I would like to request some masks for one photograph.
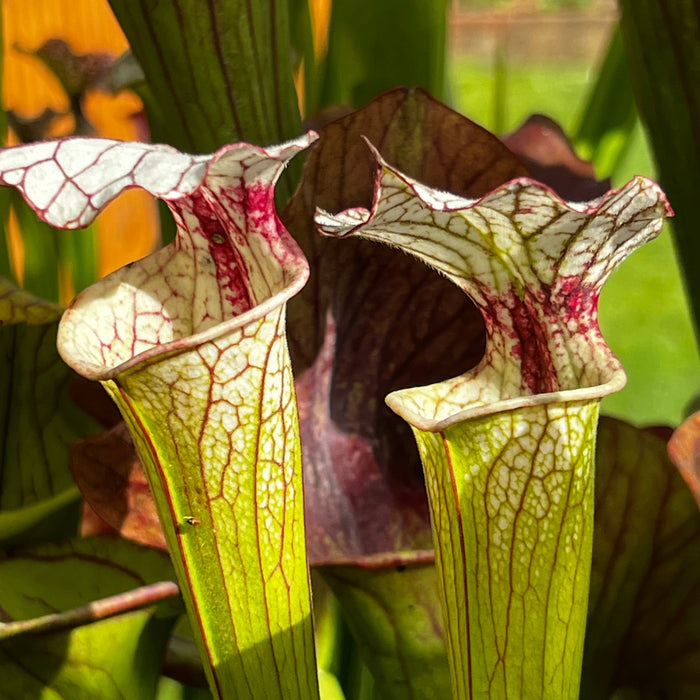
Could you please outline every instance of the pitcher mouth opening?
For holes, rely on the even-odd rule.
[[[432,385],[405,389],[393,392],[386,397],[387,405],[414,428],[428,432],[441,432],[461,422],[518,409],[556,403],[560,404],[596,401],[623,388],[627,381],[627,376],[619,360],[605,344],[605,362],[598,366],[598,381],[542,393],[528,394],[499,395],[500,388],[496,383],[491,386],[492,398],[468,399],[460,403],[459,388],[473,395],[488,382],[494,382],[494,377],[486,378],[480,374],[481,365],[459,377]],[[449,404],[444,400],[450,398]]]
[[[104,311],[105,298],[101,292],[100,285],[110,282],[107,278],[80,294],[65,312],[58,329],[58,348],[63,359],[86,378],[101,381],[109,380],[137,365],[159,358],[175,355],[190,350],[240,329],[266,316],[275,309],[281,307],[304,286],[308,277],[308,268],[301,265],[290,276],[289,284],[280,291],[239,315],[213,324],[200,331],[189,334],[174,332],[170,324],[170,337],[160,342],[145,343],[145,348],[137,352],[113,353],[111,361],[106,362],[98,347],[90,348],[78,338],[78,328],[90,323],[86,316],[94,305],[95,311]],[[118,284],[130,290],[133,299],[133,288],[123,281]],[[122,316],[121,323],[129,323]],[[128,320],[135,322],[135,316]]]

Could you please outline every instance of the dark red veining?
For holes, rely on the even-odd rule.
[[[209,252],[215,265],[218,284],[223,296],[237,314],[250,310],[254,305],[251,294],[247,271],[238,246],[247,242],[236,238],[233,231],[225,231],[220,220],[214,213],[211,206],[200,192],[196,192],[191,196],[190,201],[191,210],[197,219],[201,231],[207,239],[209,246]]]
[[[523,390],[532,395],[557,391],[569,388],[560,385],[557,369],[551,351],[552,338],[559,332],[565,339],[574,335],[584,335],[597,330],[597,307],[599,291],[574,276],[557,280],[555,287],[544,284],[534,289],[525,290],[520,294],[513,292],[489,297],[485,306],[481,309],[485,319],[489,338],[499,335],[507,335],[516,345],[510,349],[512,358],[520,361]],[[503,313],[509,317],[511,323],[503,323]]]
[[[563,323],[567,323],[571,319],[575,319],[579,333],[584,333],[598,329],[597,318],[597,312],[600,289],[587,284],[583,284],[579,278],[575,276],[559,277],[556,284],[556,308],[560,310]]]

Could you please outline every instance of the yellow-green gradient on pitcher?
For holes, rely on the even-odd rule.
[[[423,462],[429,497],[454,696],[459,699],[578,698],[589,583],[593,520],[593,459],[600,397],[623,388],[626,374],[600,334],[596,312],[600,288],[612,270],[634,249],[657,234],[670,209],[659,187],[641,177],[591,203],[566,203],[545,186],[527,179],[513,180],[476,201],[428,188],[390,167],[379,155],[373,210],[354,209],[334,215],[319,210],[316,219],[320,232],[337,236],[357,235],[403,249],[450,278],[478,305],[487,326],[487,346],[482,362],[466,374],[429,386],[405,389],[388,395],[386,403],[412,426]]]
[[[54,226],[73,228],[88,224],[106,204],[126,188],[139,187],[168,202],[178,227],[174,243],[121,269],[79,294],[66,312],[59,327],[58,346],[65,361],[84,376],[101,381],[121,409],[145,467],[215,697],[296,699],[318,698],[304,527],[303,492],[295,395],[285,336],[285,302],[303,286],[309,273],[306,259],[276,217],[273,189],[286,162],[313,139],[306,137],[266,149],[241,144],[226,146],[212,156],[191,156],[163,146],[101,140],[75,139],[26,145],[0,152],[0,179],[17,187],[40,216]]]

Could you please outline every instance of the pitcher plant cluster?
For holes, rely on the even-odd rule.
[[[14,377],[51,396],[51,409],[7,411],[7,440],[34,416],[41,444],[72,444],[63,464],[29,452],[6,469],[0,528],[8,553],[0,562],[0,665],[15,698],[48,688],[67,697],[155,697],[161,665],[188,684],[206,683],[213,697],[281,700],[353,697],[338,665],[342,630],[349,630],[379,698],[596,698],[639,682],[630,671],[647,648],[630,631],[671,573],[649,567],[635,572],[623,544],[635,541],[643,522],[661,522],[649,561],[669,556],[675,571],[698,559],[697,536],[686,553],[672,546],[680,526],[698,529],[696,503],[668,465],[660,437],[598,416],[601,398],[624,387],[625,373],[598,326],[598,301],[605,280],[632,251],[659,234],[671,208],[660,186],[640,175],[617,190],[594,180],[553,123],[537,118],[505,143],[418,89],[399,88],[281,145],[228,144],[209,155],[189,154],[170,146],[79,136],[28,143],[0,150],[0,182],[18,191],[42,222],[63,230],[87,227],[125,190],[140,189],[166,206],[175,225],[172,241],[85,288],[64,310],[3,280],[0,290],[0,321]],[[57,544],[45,530],[84,501],[79,536]],[[611,605],[625,607],[624,584],[637,586],[635,615],[620,613],[606,637]],[[565,153],[555,165],[537,161],[537,138]],[[95,389],[75,376],[100,383],[121,413],[116,419]],[[89,436],[76,401],[107,429]],[[118,640],[119,654],[95,651],[107,634]],[[81,574],[90,593],[62,589]],[[661,685],[690,693],[683,677]],[[648,473],[637,485],[639,460]],[[655,507],[648,492],[664,493]],[[295,194],[281,204],[290,182]]]

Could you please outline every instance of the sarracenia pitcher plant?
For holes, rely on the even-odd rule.
[[[188,156],[167,147],[99,140],[74,139],[30,145],[4,151],[0,156],[3,182],[15,185],[46,222],[68,228],[88,225],[102,208],[126,188],[139,187],[168,202],[179,229],[174,243],[106,278],[78,296],[64,316],[58,335],[59,349],[66,362],[88,378],[101,381],[123,413],[144,464],[213,693],[219,697],[308,699],[318,696],[304,527],[303,491],[294,387],[284,333],[286,300],[303,286],[309,271],[305,259],[274,213],[274,184],[287,160],[310,142],[310,137],[264,150],[243,144],[225,147],[212,156]]]
[[[569,205],[544,186],[527,179],[514,180],[477,201],[430,189],[394,169],[376,153],[379,164],[372,211],[355,208],[333,216],[320,210],[316,219],[322,233],[338,236],[356,235],[401,248],[446,275],[476,302],[486,322],[487,341],[484,359],[468,373],[436,384],[393,392],[386,402],[412,426],[425,470],[454,698],[577,698],[583,652],[592,546],[595,438],[600,398],[625,386],[624,370],[603,339],[597,323],[598,296],[605,279],[631,251],[658,234],[669,208],[661,189],[642,177],[594,202]]]
[[[273,186],[286,161],[313,140],[310,136],[277,147],[227,146],[211,156],[189,156],[165,147],[78,138],[23,146],[0,152],[0,180],[17,188],[45,221],[65,229],[86,225],[123,189],[138,186],[167,202],[179,228],[174,244],[120,270],[80,294],[64,315],[57,338],[63,359],[84,376],[101,381],[123,413],[144,464],[213,693],[220,698],[316,698],[318,694],[304,525],[302,470],[294,387],[285,338],[285,302],[302,288],[308,275],[307,261],[274,212]],[[487,325],[486,353],[476,368],[445,382],[391,393],[387,401],[413,428],[423,462],[429,497],[454,697],[459,698],[577,698],[584,636],[593,522],[593,459],[599,399],[624,385],[624,371],[601,337],[597,322],[597,301],[602,284],[615,266],[640,244],[657,234],[669,209],[661,190],[643,177],[586,205],[566,203],[545,187],[529,179],[515,179],[475,201],[428,188],[386,164],[379,155],[372,211],[356,207],[334,215],[319,210],[316,222],[323,233],[341,237],[355,234],[402,248],[443,273],[475,301]]]

